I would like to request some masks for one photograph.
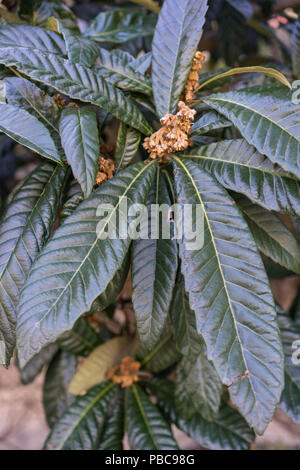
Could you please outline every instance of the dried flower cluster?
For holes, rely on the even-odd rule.
[[[54,100],[59,106],[64,107],[66,104],[66,100],[59,94],[55,94],[53,97]]]
[[[99,185],[101,184],[108,179],[110,179],[113,177],[113,173],[115,166],[115,165],[114,161],[110,159],[106,159],[102,157],[99,157],[99,161],[98,166],[99,164],[99,170],[97,174],[96,180],[96,184]]]
[[[189,108],[184,102],[180,101],[178,105],[178,112],[174,115],[170,114],[166,114],[161,120],[162,127],[155,133],[152,136],[145,139],[143,145],[146,150],[150,153],[150,158],[155,159],[162,159],[175,152],[187,149],[193,143],[189,138],[191,131],[191,126],[193,122],[196,111]]]
[[[193,59],[192,66],[184,92],[184,96],[183,98],[186,103],[188,103],[192,101],[195,97],[195,93],[198,87],[199,73],[203,66],[203,62],[205,61],[205,56],[199,51],[197,51]]]
[[[135,382],[139,381],[137,374],[140,368],[141,363],[136,361],[128,355],[127,357],[123,358],[121,364],[108,369],[106,376],[108,380],[109,379],[118,384],[121,384],[122,388],[129,387]]]
[[[59,94],[55,94],[53,97],[54,100],[59,106],[64,107],[68,107],[66,108],[72,107],[79,108],[79,104],[78,106],[75,102],[71,102],[67,104],[66,105],[66,100]]]

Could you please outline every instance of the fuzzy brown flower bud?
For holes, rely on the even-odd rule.
[[[191,70],[188,79],[187,83],[185,87],[183,99],[187,103],[191,102],[195,97],[195,91],[197,90],[198,86],[199,72],[202,68],[203,67],[203,63],[205,60],[205,56],[199,51],[197,51],[193,59]]]
[[[140,368],[141,364],[142,363],[135,361],[132,357],[128,356],[123,358],[121,364],[115,366],[111,368],[109,368],[106,374],[106,378],[116,383],[121,385],[123,388],[131,386],[135,382],[139,381],[137,374]]]
[[[110,159],[106,159],[102,157],[99,157],[99,163],[98,161],[99,170],[97,174],[96,180],[96,184],[99,185],[101,184],[108,179],[110,179],[113,177],[113,173],[115,166],[115,165],[114,161]]]
[[[178,105],[178,112],[174,115],[168,113],[160,120],[162,125],[161,129],[160,129],[150,137],[145,139],[143,145],[146,150],[150,153],[150,158],[155,159],[162,159],[175,152],[187,149],[191,144],[189,136],[196,111],[189,108],[184,102],[180,101]]]

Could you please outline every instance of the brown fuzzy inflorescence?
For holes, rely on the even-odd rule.
[[[53,97],[54,100],[59,106],[68,108],[72,107],[79,108],[79,104],[78,106],[75,102],[71,102],[67,104],[66,100],[59,94],[55,94]]]
[[[188,79],[187,83],[185,87],[184,94],[183,98],[186,103],[190,103],[195,97],[195,91],[196,93],[198,87],[199,73],[203,66],[203,62],[205,61],[205,56],[199,51],[197,51],[193,59],[192,66]]]
[[[99,170],[97,174],[96,180],[96,184],[99,185],[101,184],[108,179],[110,179],[113,177],[113,173],[115,166],[115,165],[114,161],[110,159],[106,159],[102,157],[99,157],[99,161],[98,166],[99,164]]]
[[[109,368],[106,374],[106,378],[122,386],[122,388],[129,387],[134,383],[139,381],[137,374],[140,368],[141,364],[142,363],[135,361],[132,357],[128,356],[123,358],[121,364],[115,366],[111,368]]]
[[[55,94],[53,97],[54,100],[59,106],[64,107],[66,104],[66,100],[59,94]]]
[[[196,111],[189,108],[184,102],[180,101],[178,105],[178,111],[175,115],[169,114],[165,115],[161,120],[162,127],[150,137],[145,139],[143,145],[146,150],[150,153],[150,158],[155,159],[159,158],[163,162],[167,156],[175,152],[187,149],[192,143],[189,137],[192,125]]]

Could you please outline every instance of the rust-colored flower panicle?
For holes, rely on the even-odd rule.
[[[79,105],[78,105],[74,102],[69,102],[68,105],[66,101],[61,94],[55,94],[53,97],[54,101],[61,107],[65,107],[67,108],[74,107],[79,109]]]
[[[166,114],[161,120],[162,127],[150,137],[144,139],[143,147],[150,153],[150,158],[155,159],[160,159],[164,162],[165,157],[173,153],[187,149],[193,142],[188,138],[191,132],[191,128],[196,111],[189,108],[184,102],[180,101],[178,105],[178,112],[174,115],[170,114]]]
[[[110,179],[113,177],[113,173],[115,166],[115,165],[114,161],[110,159],[106,159],[102,157],[99,157],[99,170],[97,174],[96,180],[96,184],[99,185],[101,184],[108,179]]]
[[[59,94],[55,94],[53,97],[54,100],[59,106],[64,107],[65,107],[66,103],[66,100]]]
[[[129,387],[134,383],[140,381],[137,374],[140,368],[141,362],[135,361],[132,357],[128,356],[123,358],[121,364],[117,365],[113,367],[109,368],[106,374],[106,378],[116,383],[121,385],[122,388]]]
[[[184,92],[184,96],[183,98],[186,103],[190,103],[195,97],[195,93],[198,87],[199,73],[203,66],[203,62],[205,61],[205,56],[199,51],[197,51],[193,59],[192,66]]]

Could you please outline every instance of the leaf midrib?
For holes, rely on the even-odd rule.
[[[123,71],[115,70],[111,67],[109,67],[106,62],[106,64],[101,64],[96,66],[98,67],[102,67],[108,71],[109,72],[115,73],[123,77],[124,77],[130,81],[134,82],[138,84],[140,88],[146,89],[149,93],[151,97],[152,93],[152,87],[148,84],[146,80],[145,81],[135,76],[129,75],[128,75]],[[134,75],[138,74],[136,73],[132,67],[132,73],[133,71]],[[130,67],[130,64],[128,64],[127,67]]]
[[[61,443],[57,450],[61,450],[69,438],[80,423],[86,416],[89,412],[101,398],[111,390],[115,385],[115,383],[111,382],[105,389],[101,390],[101,391],[84,410],[72,427],[69,432],[65,437],[65,438]]]
[[[247,218],[263,232],[268,237],[276,244],[278,248],[292,257],[296,257],[296,262],[297,260],[297,254],[299,259],[300,251],[300,246],[295,238],[293,241],[294,241],[296,246],[294,248],[298,250],[298,253],[292,253],[289,249],[289,248],[285,246],[281,240],[276,239],[274,234],[272,233],[274,232],[267,232],[266,228],[265,227],[260,221],[256,219],[245,209],[241,208],[243,212],[247,220]],[[293,236],[292,232],[286,235]],[[284,225],[284,228],[288,229]]]
[[[7,261],[5,264],[3,269],[0,275],[0,281],[5,273],[5,272],[8,267],[13,256],[14,256],[17,249],[21,240],[23,240],[23,236],[31,221],[35,214],[36,209],[38,205],[44,196],[46,191],[51,183],[52,180],[60,167],[61,166],[57,165],[50,177],[47,181],[45,185],[43,190],[38,197],[36,202],[32,209],[31,208],[30,214],[22,230],[21,234],[18,238],[18,240]],[[24,188],[22,185],[15,196],[21,192]]]
[[[136,27],[130,27],[126,25],[126,30],[122,29],[117,29],[104,32],[95,33],[88,36],[87,37],[87,38],[92,37],[99,37],[106,36],[117,33],[126,34],[129,30],[129,33],[139,36],[141,33],[138,32],[140,28],[140,32],[141,30],[143,35],[151,35],[152,33],[152,28],[151,31],[146,31],[148,25]],[[132,31],[133,33],[130,32]]]
[[[224,277],[223,272],[222,266],[220,261],[216,245],[215,244],[215,240],[211,229],[210,222],[207,216],[206,210],[200,194],[192,176],[189,171],[183,163],[177,156],[173,158],[183,167],[185,171],[192,183],[203,210],[205,217],[210,233],[219,268],[220,273],[223,281],[224,289],[226,293],[228,303],[236,333],[244,363],[245,370],[248,370],[247,363],[245,359],[244,353],[237,327],[233,309],[227,287],[227,284]],[[256,405],[257,401],[255,390],[253,389],[252,380],[251,381],[252,374],[249,374],[248,381],[251,386],[251,389],[255,397]]]
[[[96,238],[88,252],[72,276],[70,280],[63,289],[62,291],[55,301],[39,321],[35,323],[35,327],[38,325],[46,318],[53,308],[55,308],[57,304],[66,291],[70,286],[77,275],[81,270],[82,267],[85,263],[98,242],[107,225],[108,224],[124,198],[135,182],[142,174],[145,170],[149,168],[155,161],[151,161],[151,162],[144,166],[132,180],[121,197],[119,197],[119,200],[114,209],[107,220],[107,222],[102,229],[102,231],[98,233]]]
[[[213,97],[209,97],[209,98],[203,100],[204,102],[208,101],[208,105],[210,100],[213,101],[223,102],[232,104],[247,109],[255,114],[259,115],[260,116],[264,119],[269,121],[274,125],[280,128],[283,132],[287,134],[292,138],[295,139],[300,145],[300,139],[299,139],[285,128],[275,121],[268,116],[263,114],[259,111],[243,103],[237,102],[236,101],[224,98]],[[219,112],[224,116],[227,118],[227,116],[220,110]],[[230,118],[227,119],[231,120]]]
[[[139,111],[134,104],[122,91],[111,83],[106,81],[93,70],[80,64],[75,64],[64,57],[57,54],[53,54],[58,62],[65,63],[63,62],[71,63],[78,73],[78,68],[82,68],[87,73],[93,74],[100,82],[102,87],[102,91],[98,91],[91,88],[86,88],[82,82],[77,82],[69,73],[69,79],[72,84],[80,88],[80,90],[88,91],[93,95],[97,95],[103,102],[103,100],[108,104],[114,104],[110,96],[103,92],[103,89],[109,89],[109,92],[114,95],[117,94],[120,99],[125,100],[126,104],[132,108],[131,111],[135,112],[139,112]],[[31,73],[35,74],[40,71],[36,66],[34,67],[29,63],[24,64],[18,59],[5,60],[1,59],[0,63],[7,66],[14,66],[21,70],[23,74],[39,82],[44,83],[43,79],[38,76],[31,77]],[[45,83],[46,83],[54,89],[74,99],[79,99],[80,101],[90,103],[105,109],[102,104],[97,103],[89,98],[75,96],[76,94],[68,92],[66,89],[62,89],[62,87],[58,87],[48,79]],[[141,114],[140,127],[133,123],[132,126],[141,132],[147,135],[151,134],[152,130],[142,114]],[[46,52],[41,53],[50,61],[52,53]],[[129,110],[123,110],[124,116],[128,119],[130,115]],[[52,76],[52,72],[48,70],[43,70],[44,74]],[[61,79],[66,79],[65,75],[61,74],[55,76]],[[37,49],[34,50],[39,52]]]
[[[29,97],[24,95],[21,91],[17,89],[23,98],[32,108],[49,126],[57,133],[59,133],[59,130],[49,121],[45,115],[40,112],[38,108],[36,108],[29,98]]]
[[[149,424],[145,413],[139,396],[136,385],[134,384],[133,383],[132,388],[134,395],[136,401],[141,415],[148,432],[153,443],[156,450],[157,449],[158,451],[159,448],[153,435],[151,430],[151,426]]]
[[[180,157],[186,158],[197,159],[206,160],[204,161],[210,160],[213,162],[218,162],[227,164],[231,164],[235,166],[239,166],[244,167],[248,169],[252,169],[263,173],[267,173],[278,178],[286,178],[294,181],[298,181],[296,177],[293,175],[291,176],[287,174],[281,174],[275,171],[276,170],[266,169],[262,168],[258,166],[249,165],[246,163],[241,162],[233,160],[227,160],[214,157],[207,155],[184,154],[180,154]]]

